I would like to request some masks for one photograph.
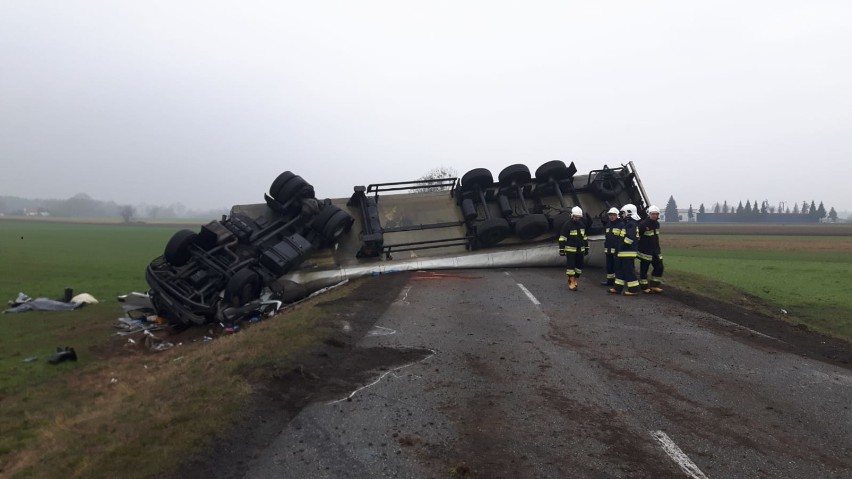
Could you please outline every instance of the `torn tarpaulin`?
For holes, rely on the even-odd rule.
[[[11,308],[5,310],[4,313],[13,313],[29,311],[68,311],[76,309],[87,303],[83,302],[65,302],[42,297],[33,299],[23,293],[19,293],[18,297],[13,301],[9,301]]]

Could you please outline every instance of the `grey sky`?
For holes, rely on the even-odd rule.
[[[80,192],[121,203],[182,204],[195,209],[259,202],[277,173],[290,169],[312,183],[321,197],[349,196],[353,184],[414,179],[436,166],[451,166],[461,173],[484,166],[497,175],[504,166],[523,162],[533,170],[548,160],[574,161],[580,172],[634,161],[653,202],[663,207],[671,194],[681,206],[752,200],[825,202],[826,209],[852,210],[848,185],[852,169],[852,1],[599,1],[506,2],[424,1],[349,2],[79,1],[0,0],[0,185],[0,195],[64,199]]]

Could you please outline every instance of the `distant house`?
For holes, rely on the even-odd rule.
[[[697,209],[693,208],[693,218],[689,221],[688,216],[689,208],[677,208],[678,216],[678,220],[676,221],[685,222],[690,221],[695,222],[697,218]],[[660,217],[660,221],[667,222],[665,211],[664,209],[661,209]]]
[[[23,212],[25,216],[50,216],[50,212],[45,209],[40,207],[38,208],[24,208]]]

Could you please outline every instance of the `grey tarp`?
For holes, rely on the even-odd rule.
[[[13,313],[29,311],[68,311],[76,309],[86,303],[67,303],[46,298],[36,298],[5,310],[4,313]]]

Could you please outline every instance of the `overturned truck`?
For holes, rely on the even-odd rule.
[[[356,276],[406,270],[561,265],[564,261],[556,252],[555,241],[573,206],[582,207],[591,247],[589,265],[602,265],[602,242],[607,209],[632,202],[643,213],[648,205],[647,196],[632,162],[612,169],[607,166],[578,176],[575,165],[556,160],[542,164],[533,175],[526,165],[516,164],[504,168],[495,179],[489,169],[477,168],[460,177],[357,185],[349,198],[317,199],[313,186],[301,177],[287,170],[274,179],[263,203],[233,206],[230,213],[201,227],[200,231],[180,230],[166,243],[163,255],[151,261],[146,270],[150,298],[158,314],[178,326],[237,320],[267,304],[294,301],[322,288]]]

